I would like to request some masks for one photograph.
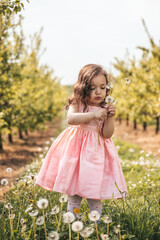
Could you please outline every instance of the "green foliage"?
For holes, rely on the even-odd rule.
[[[12,15],[10,14],[21,12],[22,8],[23,10],[24,8],[23,0],[2,0],[0,4],[0,15]],[[29,2],[29,0],[25,0],[28,2]]]

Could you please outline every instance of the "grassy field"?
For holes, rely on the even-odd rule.
[[[89,211],[87,203],[85,199],[82,200],[80,212],[76,214],[76,219],[74,222],[78,220],[83,223],[83,231],[76,230],[73,225],[73,222],[69,223],[64,222],[63,214],[67,211],[67,199],[59,193],[53,192],[49,192],[35,185],[35,178],[45,155],[53,140],[47,141],[45,149],[39,149],[40,153],[38,158],[32,164],[27,166],[26,170],[17,181],[15,187],[4,196],[4,202],[0,202],[0,218],[1,222],[0,233],[0,239],[6,240],[11,239],[72,239],[109,239],[113,240],[118,239],[155,240],[160,240],[160,176],[159,174],[160,160],[150,152],[143,152],[137,145],[129,144],[113,137],[113,139],[119,154],[129,193],[129,197],[121,200],[102,200],[103,208],[102,216],[99,220],[99,224],[92,223],[88,215]],[[4,181],[0,184],[8,184]],[[105,221],[107,215],[109,220]],[[85,228],[90,226],[90,230]],[[6,170],[11,172],[11,169]],[[89,236],[87,238],[87,232]]]

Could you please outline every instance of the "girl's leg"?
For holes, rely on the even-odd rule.
[[[82,198],[81,197],[77,195],[71,196],[69,194],[68,199],[67,211],[74,213],[73,212],[73,210],[76,208],[80,209],[80,206]]]
[[[102,209],[101,200],[87,199],[89,207],[90,213],[93,209],[94,210],[98,211],[101,216],[102,212]]]

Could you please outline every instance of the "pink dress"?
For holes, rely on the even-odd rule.
[[[36,181],[36,184],[47,190],[51,190],[70,195],[78,195],[85,198],[96,199],[98,200],[103,199],[122,198],[122,195],[117,188],[116,183],[123,195],[128,196],[127,188],[117,152],[113,142],[111,138],[106,139],[99,135],[100,145],[98,141],[98,125],[96,120],[93,120],[87,123],[78,125],[71,125],[62,132],[52,144],[44,160]],[[101,107],[95,106],[88,106],[87,111],[95,111]],[[79,107],[79,112],[83,112],[83,106],[81,103]],[[103,122],[101,122],[101,127]]]

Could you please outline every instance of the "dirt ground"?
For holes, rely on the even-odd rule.
[[[3,195],[13,184],[15,180],[19,175],[19,174],[23,172],[25,168],[25,165],[34,160],[36,156],[40,153],[38,150],[39,147],[43,148],[45,144],[45,141],[50,140],[50,138],[55,136],[60,125],[60,122],[57,120],[54,125],[48,125],[48,129],[44,131],[40,130],[40,131],[29,132],[29,136],[24,136],[24,139],[19,139],[18,136],[14,136],[13,139],[14,140],[13,144],[9,144],[8,141],[7,136],[5,136],[4,151],[0,152],[0,180],[6,177],[9,181],[9,185],[5,186],[5,187],[0,185],[0,201]],[[139,145],[143,149],[146,151],[150,151],[160,157],[160,132],[156,136],[154,127],[148,127],[145,133],[139,124],[137,130],[133,130],[133,124],[129,122],[129,126],[127,126],[124,120],[120,125],[118,121],[115,121],[115,131],[114,135],[122,139],[131,143],[135,143]],[[7,173],[6,168],[12,168],[12,173]]]
[[[24,135],[24,139],[19,139],[18,135],[13,136],[13,143],[8,143],[8,141],[7,136],[3,136],[5,140],[3,144],[4,151],[0,151],[0,181],[5,178],[10,182],[7,186],[2,186],[0,183],[0,200],[2,200],[2,197],[4,193],[5,192],[11,187],[16,179],[24,170],[26,165],[34,160],[36,156],[40,155],[40,151],[38,151],[38,148],[42,148],[42,152],[46,141],[50,140],[50,138],[55,136],[60,125],[59,120],[58,120],[52,125],[47,124],[48,128],[47,130],[42,130],[31,132],[28,133],[28,137]],[[12,168],[12,172],[9,173],[5,170],[8,168]]]
[[[141,125],[137,125],[137,130],[133,130],[133,124],[134,123],[130,122],[128,127],[126,124],[126,121],[122,121],[122,122],[120,125],[118,121],[115,121],[115,130],[114,135],[128,142],[137,144],[144,150],[148,152],[148,151],[152,151],[153,154],[160,158],[160,130],[158,134],[155,134],[155,128],[151,126],[149,126],[147,127],[147,131],[143,131],[143,129]]]

